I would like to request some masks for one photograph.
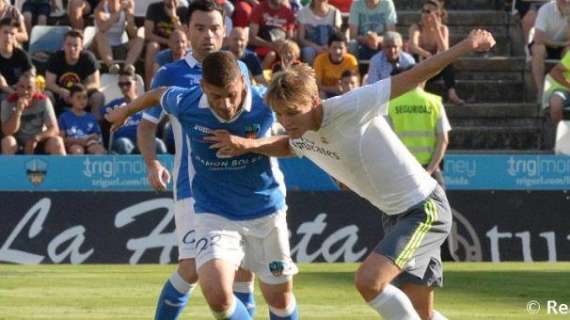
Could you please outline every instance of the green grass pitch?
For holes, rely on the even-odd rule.
[[[0,319],[152,319],[155,301],[164,281],[174,269],[174,265],[133,265],[51,265],[29,266],[0,264]],[[436,308],[450,319],[570,319],[570,314],[556,316],[547,313],[546,304],[549,299],[559,304],[570,305],[570,263],[536,263],[532,264],[514,263],[491,264],[487,263],[446,263],[445,268],[445,287],[436,292]],[[295,280],[295,291],[299,305],[302,319],[380,319],[361,299],[351,283],[357,264],[302,264],[300,273]],[[183,313],[182,319],[212,319],[199,290],[196,290],[190,304]],[[267,309],[258,289],[256,295],[258,306],[257,319],[267,319]],[[538,314],[529,314],[525,308],[530,300],[537,300],[543,306]]]

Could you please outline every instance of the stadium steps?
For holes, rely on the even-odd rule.
[[[499,102],[521,103],[530,99],[531,92],[526,92],[524,82],[514,80],[456,80],[456,90],[461,98],[470,103]],[[435,81],[428,84],[426,90],[440,95],[445,96],[445,89],[443,81]]]

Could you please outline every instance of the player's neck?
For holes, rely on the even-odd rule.
[[[313,117],[314,121],[313,128],[314,131],[318,131],[321,128],[323,119],[323,107],[322,103],[319,102],[319,103],[315,108],[313,111]]]

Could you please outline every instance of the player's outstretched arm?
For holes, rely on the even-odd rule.
[[[165,87],[161,87],[150,91],[138,97],[126,106],[121,108],[116,108],[106,113],[105,117],[111,124],[111,130],[115,131],[125,123],[129,116],[144,109],[160,104],[160,100],[162,95],[168,89]]]
[[[428,80],[437,74],[447,66],[462,56],[472,52],[484,52],[495,46],[495,40],[490,32],[478,29],[472,31],[468,37],[448,50],[440,53],[428,59],[417,65],[412,69],[392,77],[391,82],[391,100],[416,87],[421,83]]]
[[[209,148],[217,149],[221,156],[239,156],[248,153],[256,153],[274,157],[283,157],[292,156],[293,154],[290,149],[288,136],[275,136],[256,139],[252,139],[236,136],[231,134],[225,130],[215,130],[211,135],[204,138],[207,141],[213,143]]]

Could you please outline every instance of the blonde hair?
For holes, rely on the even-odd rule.
[[[309,66],[305,64],[298,64],[275,74],[268,88],[266,95],[266,103],[273,108],[275,105],[280,105],[290,109],[294,109],[294,105],[307,102],[318,96],[319,93],[314,70]]]
[[[283,55],[287,52],[292,52],[294,56],[296,59],[300,58],[300,54],[301,52],[300,48],[297,43],[291,40],[281,40],[278,46],[278,51],[279,55]]]

